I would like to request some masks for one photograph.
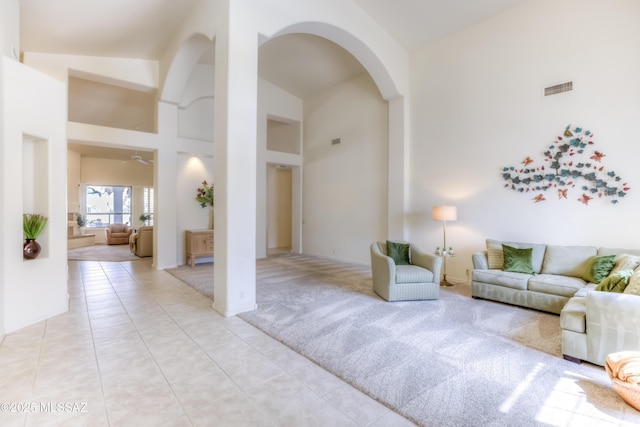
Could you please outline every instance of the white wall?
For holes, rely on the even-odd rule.
[[[216,61],[224,76],[216,77],[217,93],[215,112],[219,125],[215,128],[217,173],[220,178],[221,219],[226,228],[216,235],[216,245],[226,249],[216,271],[218,283],[216,301],[222,304],[220,310],[228,314],[253,307],[255,291],[250,283],[255,275],[251,272],[255,253],[253,244],[239,245],[235,242],[254,239],[254,198],[242,198],[240,190],[253,194],[255,153],[255,88],[257,64],[257,42],[278,33],[307,32],[325,37],[341,45],[364,63],[386,98],[408,95],[408,57],[406,52],[366,14],[354,4],[333,0],[311,4],[304,4],[290,0],[275,0],[267,5],[254,1],[242,3],[215,2],[215,6],[223,6],[220,14],[201,14],[182,29],[171,53],[178,52],[177,47],[192,34],[187,27],[197,28],[199,33],[211,41],[217,27],[222,30],[215,37],[221,48],[216,50]],[[158,134],[156,138],[122,133],[127,142],[114,144],[157,149],[155,182],[158,187],[157,212],[162,223],[157,225],[155,243],[163,251],[176,252],[175,239],[168,237],[177,232],[176,214],[173,202],[180,190],[176,183],[176,151],[187,152],[179,147],[177,111],[175,93],[182,93],[184,85],[168,84],[174,92],[162,90],[161,101],[158,110]],[[95,58],[26,53],[25,62],[46,72],[66,83],[69,75],[95,78],[101,76],[104,83],[126,83],[126,87],[143,90],[157,88],[164,83],[159,76],[191,73],[177,60],[177,69],[170,68],[173,56],[169,54],[162,59],[162,73],[155,61],[133,60],[113,58]],[[112,130],[69,123],[69,131],[82,133],[88,140],[103,143],[103,136],[119,134]],[[404,158],[406,120],[401,116],[393,126],[401,129],[402,138],[393,138],[391,143],[397,145],[398,158]],[[159,268],[171,266],[173,256],[156,256]],[[236,287],[233,292],[218,294],[218,290],[232,282]],[[399,205],[404,203],[404,187],[394,193],[401,195]],[[266,176],[263,165],[258,164],[258,176]],[[260,205],[263,192],[257,191],[258,209],[265,207]],[[349,258],[351,254],[341,249],[336,255]],[[292,179],[301,183],[299,168]],[[404,162],[394,160],[400,169],[404,170]],[[198,6],[208,5],[214,2],[201,2]],[[406,112],[399,113],[391,116],[397,118]],[[171,82],[182,81],[179,76]],[[242,251],[231,249],[242,246]],[[378,194],[373,197],[387,198]]]
[[[132,58],[120,58],[98,57],[30,52],[24,52],[23,57],[24,63],[45,73],[63,82],[67,82],[70,75],[77,76],[83,78],[89,78],[94,81],[117,85],[131,89],[145,91],[158,89],[158,61]]]
[[[214,108],[214,101],[212,97],[206,97],[195,100],[187,107],[183,109],[179,107],[178,114],[178,128],[180,137],[197,139],[213,142],[214,124],[213,112]]]
[[[275,0],[268,3],[256,1],[240,2],[221,2],[216,40],[215,159],[216,182],[220,190],[218,199],[222,215],[216,214],[225,228],[216,230],[216,260],[215,281],[222,286],[216,286],[215,308],[228,315],[252,308],[255,299],[255,272],[252,259],[259,255],[259,243],[253,244],[247,241],[262,236],[259,225],[255,223],[255,213],[265,209],[254,183],[257,176],[266,176],[264,169],[258,162],[253,146],[257,137],[259,143],[261,130],[252,124],[257,110],[255,88],[257,69],[257,52],[254,40],[264,41],[273,36],[291,33],[311,33],[327,38],[339,44],[361,61],[386,98],[400,97],[408,94],[408,54],[397,43],[354,3],[335,0],[316,2],[298,2],[290,0]],[[257,201],[236,197],[243,188],[249,194],[258,193]],[[399,114],[391,127],[406,128],[403,115]],[[393,140],[403,154],[405,147],[405,138]],[[259,127],[261,114],[257,113]],[[403,187],[397,193],[405,194]],[[244,250],[227,250],[236,247]],[[252,172],[257,167],[256,175]]]
[[[4,108],[0,117],[1,177],[0,206],[3,212],[0,222],[2,268],[0,272],[2,316],[0,334],[14,331],[68,310],[66,243],[66,199],[67,157],[65,128],[66,100],[66,87],[59,82],[13,60],[2,57],[2,104]],[[22,224],[22,213],[39,213],[48,216],[49,223],[38,240],[43,247],[41,255],[35,260],[24,260],[20,249],[23,241]]]
[[[301,154],[301,131],[299,122],[290,123],[272,119],[267,122],[267,149],[271,151],[275,151],[294,154]]]
[[[333,257],[364,263],[369,262],[369,246],[374,240],[386,238],[388,105],[381,97],[374,83],[368,75],[363,75],[331,89],[315,97],[305,100],[303,156],[304,161],[303,178],[303,253]],[[331,145],[334,138],[341,138],[341,144]],[[391,171],[398,174],[403,171]]]
[[[78,152],[67,150],[67,211],[72,213],[76,212],[80,212],[79,188],[81,183],[81,157]]]
[[[4,165],[8,159],[4,147],[6,143],[4,134],[0,132],[0,165]],[[3,339],[5,334],[5,309],[4,304],[0,304],[0,343]],[[0,246],[0,272],[4,272],[6,263],[4,246]],[[0,96],[0,121],[4,122],[5,112],[5,107],[6,101],[4,96]],[[4,174],[0,173],[0,188],[5,189],[7,186],[7,182],[8,177]],[[10,202],[4,198],[6,197],[0,197],[0,211],[5,212],[7,211],[7,202]],[[0,68],[0,82],[4,87],[5,82],[4,75],[4,64]],[[4,296],[5,289],[4,280],[4,276],[0,281],[0,295]],[[4,223],[0,221],[0,232],[4,232]]]
[[[19,53],[19,4],[18,0],[9,0],[0,2],[0,47],[2,54],[0,57],[7,57],[15,59],[14,51]],[[5,333],[5,308],[4,304],[0,304],[0,342],[3,338]],[[4,147],[5,142],[4,135],[0,132],[0,165],[4,165],[7,160]],[[3,96],[0,95],[0,123],[3,123],[8,100]],[[0,247],[0,272],[5,271],[5,263],[4,248]],[[5,204],[7,201],[4,197],[0,197],[0,211],[4,213],[7,208]],[[5,188],[7,178],[4,174],[0,173],[0,188]],[[3,86],[5,81],[4,74],[4,64],[0,68],[0,82]],[[0,282],[0,295],[4,296],[5,288],[4,277]],[[3,231],[4,224],[0,223],[0,231]]]
[[[415,52],[412,57],[412,113],[413,131],[411,144],[409,229],[412,241],[430,251],[442,243],[442,226],[431,219],[431,206],[447,202],[458,206],[458,222],[448,224],[448,242],[458,251],[458,256],[447,261],[450,279],[466,280],[466,269],[471,268],[471,253],[483,249],[485,238],[492,238],[558,244],[638,247],[640,228],[636,219],[640,204],[640,173],[636,160],[640,151],[637,138],[637,120],[640,115],[640,50],[636,47],[640,36],[640,1],[616,0],[609,2],[586,2],[578,0],[533,0]],[[519,165],[527,155],[540,161],[545,150],[570,123],[594,131],[595,148],[607,154],[602,163],[628,181],[632,189],[615,207],[606,200],[592,200],[587,206],[577,201],[582,193],[579,188],[568,189],[568,200],[559,200],[555,191],[547,192],[545,202],[534,203],[530,194],[520,194],[505,188],[501,173],[503,166]],[[543,98],[543,87],[569,80],[574,82],[573,92]]]
[[[152,168],[156,195],[156,201],[154,228],[154,268],[162,269],[176,266],[181,256],[178,246],[179,225],[176,218],[178,208],[174,202],[181,191],[189,192],[193,190],[179,188],[176,181],[177,171],[177,155],[178,151],[211,155],[213,150],[210,143],[179,138],[177,130],[178,119],[177,105],[160,102],[157,107],[158,121],[157,133],[140,132],[75,122],[67,122],[67,135],[70,140],[82,141],[84,143],[131,149],[155,150],[155,162]],[[44,72],[66,83],[70,75],[72,75],[136,90],[148,91],[158,89],[158,61],[116,58],[82,57],[70,55],[43,54],[28,52],[25,55],[25,63]],[[92,181],[95,175],[85,178]],[[114,164],[113,167],[118,169],[122,166]]]
[[[177,244],[177,252],[176,256],[179,264],[184,265],[186,261],[184,246],[184,242],[185,238],[184,231],[190,229],[208,229],[209,208],[202,208],[195,199],[197,192],[197,188],[201,187],[201,183],[205,180],[210,184],[213,183],[213,160],[211,156],[198,156],[180,153],[177,158],[177,168],[178,172],[177,183],[179,190],[176,202],[177,210],[178,229]],[[215,202],[215,186],[214,188],[214,204]]]
[[[178,108],[178,136],[186,138],[190,138],[208,141],[213,141],[214,126],[214,100],[215,78],[215,69],[213,65],[196,64],[186,86]]]
[[[273,118],[294,124],[298,132],[297,138],[290,134],[286,135],[290,142],[296,139],[300,148],[302,137],[301,128],[303,121],[303,101],[287,92],[266,81],[260,79],[258,83],[258,114],[257,137],[257,196],[256,210],[257,214],[256,241],[256,258],[263,258],[267,256],[268,238],[268,193],[268,164],[280,164],[292,167],[292,189],[291,246],[293,252],[301,252],[302,204],[302,176],[301,172],[302,160],[299,147],[297,150],[298,154],[285,153],[266,150],[269,137],[268,122]]]
[[[87,184],[102,185],[154,187],[153,174],[153,164],[146,165],[132,161],[123,162],[122,160],[94,158],[90,157],[82,157],[80,178],[82,183]]]
[[[0,4],[0,47],[2,50],[2,55],[17,60],[20,51],[19,30],[19,0],[3,0]]]
[[[155,132],[155,90],[143,91],[135,90],[113,84],[107,84],[79,78],[69,77],[68,81],[69,89],[69,96],[68,119],[70,121],[145,132]]]

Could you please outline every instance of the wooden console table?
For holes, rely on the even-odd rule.
[[[213,257],[214,251],[214,230],[185,230],[185,243],[186,261],[192,268],[195,264],[196,258],[207,257]]]

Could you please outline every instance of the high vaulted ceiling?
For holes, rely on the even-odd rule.
[[[159,59],[193,6],[197,0],[20,0],[20,33],[21,51],[28,51],[77,55],[153,59]]]
[[[76,55],[153,59],[160,58],[197,0],[20,0],[20,45],[21,51]],[[331,42],[316,36],[299,34],[284,36],[267,42],[260,49],[259,76],[303,99],[365,72],[359,62],[344,50]],[[499,13],[527,0],[341,0],[354,2],[376,21],[409,52],[433,41]],[[101,152],[92,156],[129,160],[132,152],[124,150],[101,148]],[[73,148],[90,157],[96,148],[78,145]],[[204,61],[213,61],[213,55],[209,52]]]
[[[352,0],[357,4],[390,33],[393,38],[410,51],[423,47],[429,43],[500,13],[527,0],[378,0]]]
[[[21,51],[79,55],[159,59],[191,8],[199,0],[20,0]],[[527,0],[342,0],[355,2],[409,51],[419,48],[435,40],[501,12]],[[297,96],[303,98],[352,77],[364,71],[358,63],[339,47],[319,37],[301,36],[286,36],[269,42],[261,48],[259,71],[261,76]]]
[[[34,0],[21,0],[21,47],[23,51],[99,56],[132,57],[150,59],[158,59],[197,0]],[[525,1],[524,0],[342,0],[353,1],[388,31],[390,35],[408,50],[413,50],[441,37],[483,20]]]

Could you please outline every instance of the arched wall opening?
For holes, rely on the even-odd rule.
[[[336,26],[329,24],[317,22],[301,22],[284,28],[267,38],[261,36],[260,41],[261,45],[268,41],[287,34],[310,34],[318,36],[328,40],[343,48],[359,61],[374,80],[383,98],[389,100],[401,96],[398,89],[398,85],[394,81],[386,66],[382,61],[366,44],[349,32]]]
[[[365,76],[358,76],[327,90],[324,94],[303,99],[304,119],[302,137],[304,158],[300,160],[302,168],[297,188],[304,193],[297,196],[301,203],[301,252],[362,262],[368,259],[367,242],[377,239],[404,238],[404,180],[406,120],[405,98],[398,93],[397,87],[381,60],[362,42],[346,31],[331,25],[313,22],[293,25],[277,32],[271,38],[261,37],[261,49],[286,37],[312,35],[329,42],[344,50],[362,65]],[[359,206],[369,206],[369,212],[359,212]],[[313,201],[318,198],[326,200],[326,204]],[[350,242],[348,236],[355,236],[356,242]],[[367,163],[364,171],[362,161]],[[347,247],[352,243],[358,247]],[[294,232],[298,225],[293,223]],[[334,145],[333,140],[341,141]]]
[[[239,201],[236,195],[230,203],[229,194],[237,194],[237,183],[265,176],[257,171],[246,172],[246,166],[252,163],[251,158],[260,152],[251,153],[252,141],[257,144],[257,129],[247,123],[251,115],[260,121],[259,97],[250,96],[254,90],[251,79],[260,44],[266,40],[258,33],[259,22],[252,29],[250,20],[245,26],[230,24],[230,34],[239,37],[217,34],[216,69],[215,122],[215,151],[222,150],[220,156],[213,156],[217,189],[219,181],[222,189],[216,204],[216,212],[221,209],[221,215],[216,214],[216,240],[215,247],[217,266],[215,270],[216,284],[215,309],[227,315],[245,311],[255,305],[255,285],[248,284],[254,276],[243,267],[248,261],[247,254],[255,255],[255,247],[249,236],[256,238],[256,231],[244,232],[240,230],[253,228],[247,215],[257,210],[249,202]],[[386,177],[386,213],[386,223],[377,233],[390,238],[403,238],[405,139],[406,132],[405,99],[398,88],[407,85],[395,83],[391,75],[403,75],[398,70],[405,66],[391,66],[391,73],[385,63],[367,45],[352,34],[333,25],[313,22],[294,24],[272,34],[271,37],[291,33],[306,33],[326,38],[337,44],[355,56],[366,67],[370,81],[388,105],[388,110],[383,119],[388,122],[385,170],[394,170],[394,175]],[[212,41],[200,34],[193,34],[178,51],[168,70],[159,98],[167,112],[180,103],[180,98],[193,68]],[[391,58],[407,59],[403,53],[397,54],[383,54],[389,63]],[[267,160],[258,158],[257,168],[266,167]],[[233,248],[243,246],[243,253],[234,253]],[[231,234],[235,237],[234,245],[228,245]],[[251,40],[251,31],[255,31],[256,38]],[[258,198],[256,189],[248,189]],[[162,153],[166,145],[159,149],[162,162]],[[367,241],[379,236],[366,236]],[[226,222],[233,216],[233,223]]]
[[[205,52],[209,49],[214,42],[204,35],[196,32],[183,43],[172,61],[162,86],[159,97],[159,101],[175,104],[179,104],[190,77],[194,68]]]

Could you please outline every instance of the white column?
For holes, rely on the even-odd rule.
[[[224,315],[229,316],[255,309],[256,303],[256,193],[257,85],[258,36],[254,31],[246,30],[252,26],[245,23],[238,3],[227,0],[221,7],[221,18],[216,36],[215,122],[214,155],[215,206],[214,281],[214,309]]]
[[[66,210],[67,154],[66,111],[67,89],[64,84],[27,66],[4,56],[0,56],[0,90],[2,97],[0,105],[0,236],[0,322],[0,335],[5,332],[9,333],[67,311],[68,307],[67,274],[67,215]],[[22,213],[41,213],[49,218],[48,224],[38,239],[43,248],[37,259],[24,261],[21,248],[23,242]]]
[[[177,130],[177,106],[164,102],[158,102],[158,146],[155,157],[154,168],[155,196],[153,241],[154,245],[154,266],[157,270],[175,267],[177,263],[177,239],[181,237],[177,235],[177,208],[176,204],[177,196],[177,154],[176,150]]]
[[[266,149],[267,145],[267,113],[264,102],[258,104],[257,127],[257,141],[256,148],[257,152],[256,179],[256,210],[257,214],[256,223],[256,258],[265,258],[267,255],[267,249],[268,245],[267,234],[268,225],[267,220],[267,184],[268,180],[267,175]],[[265,96],[261,93],[258,95],[262,98]]]

